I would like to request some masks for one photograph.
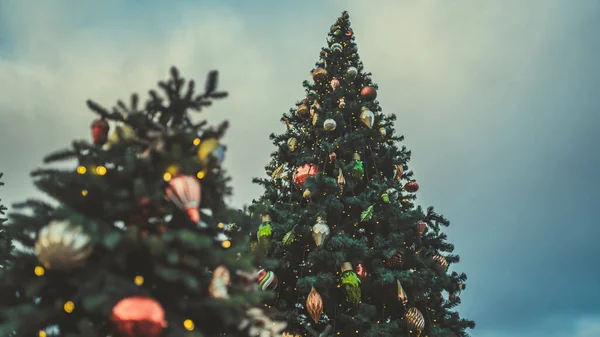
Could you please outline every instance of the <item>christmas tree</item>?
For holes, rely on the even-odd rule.
[[[230,209],[223,199],[230,194],[229,179],[220,166],[227,148],[219,142],[228,127],[226,122],[217,127],[209,127],[206,121],[194,123],[188,111],[198,111],[227,96],[226,92],[217,91],[217,72],[210,72],[203,94],[195,94],[194,81],[186,82],[173,67],[169,81],[158,83],[165,95],[150,90],[148,100],[141,107],[137,95],[132,95],[129,107],[120,100],[111,111],[89,100],[88,107],[99,116],[91,125],[93,142],[75,141],[69,149],[51,154],[44,159],[46,163],[70,160],[78,162],[72,169],[43,168],[32,173],[37,187],[57,201],[57,206],[31,199],[14,207],[24,211],[8,214],[17,238],[28,251],[18,256],[14,264],[0,275],[0,290],[5,297],[0,300],[0,335],[31,336],[173,336],[255,336],[259,333],[265,336],[280,335],[285,323],[271,321],[264,311],[256,307],[267,293],[259,291],[248,239],[241,235],[239,220],[244,220],[241,212]]]
[[[466,275],[447,271],[449,266],[459,261],[441,228],[449,222],[429,208],[425,211],[414,203],[419,186],[408,168],[410,153],[404,146],[397,146],[404,138],[396,134],[394,127],[395,115],[383,113],[376,98],[378,88],[360,61],[348,13],[344,12],[331,28],[326,47],[321,50],[320,58],[312,72],[313,83],[305,82],[306,96],[281,118],[288,128],[284,134],[270,136],[278,150],[272,154],[272,162],[266,167],[268,178],[254,180],[265,188],[263,196],[254,202],[253,211],[264,215],[257,235],[256,249],[263,256],[280,260],[280,265],[269,270],[279,281],[276,298],[269,303],[288,316],[288,336],[467,336],[466,329],[474,327],[474,322],[460,318],[452,309],[460,303],[459,293],[465,287]]]
[[[6,267],[8,263],[12,260],[13,256],[12,254],[13,250],[12,239],[10,233],[10,229],[5,222],[9,219],[5,218],[7,207],[1,203],[2,200],[0,199],[0,267]],[[5,184],[0,180],[0,187]],[[0,173],[0,179],[3,177],[3,173]]]

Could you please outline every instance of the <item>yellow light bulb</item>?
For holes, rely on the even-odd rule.
[[[106,174],[107,170],[104,166],[97,166],[95,172],[96,170],[96,174],[102,176]]]
[[[41,330],[40,330],[38,334],[39,337],[47,337],[47,335],[45,331]]]
[[[34,272],[36,276],[43,276],[45,274],[45,270],[44,268],[40,266],[36,266],[34,269]]]
[[[84,190],[81,191],[82,196],[86,196],[88,193],[88,191],[84,189]]]
[[[219,224],[218,222],[218,228],[222,228],[220,229],[224,228],[224,223],[220,222]]]
[[[231,241],[227,240],[226,240],[222,242],[222,246],[225,248],[227,248],[231,247]]]
[[[67,301],[64,305],[64,311],[68,313],[72,313],[75,307],[74,303],[71,301]]]
[[[205,172],[203,171],[199,171],[197,174],[197,178],[199,179],[203,179],[205,176]]]
[[[86,167],[82,166],[78,166],[77,169],[77,173],[80,174],[85,174],[87,170]]]
[[[186,330],[191,331],[193,330],[195,326],[193,321],[189,319],[186,319],[183,323],[184,326]]]
[[[196,147],[197,146],[200,144],[201,140],[199,138],[195,138],[193,141],[193,143]]]
[[[143,285],[144,281],[144,277],[140,275],[136,275],[134,279],[134,283],[138,286],[139,286]]]
[[[168,181],[172,178],[172,176],[169,172],[165,172],[163,176],[163,180]]]

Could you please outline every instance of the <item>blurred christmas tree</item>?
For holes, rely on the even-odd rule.
[[[213,100],[226,97],[228,93],[217,91],[217,72],[209,73],[204,94],[194,94],[194,81],[186,83],[173,67],[170,80],[158,84],[166,96],[150,91],[148,101],[140,109],[137,95],[132,95],[130,107],[120,102],[110,111],[89,100],[88,107],[100,117],[92,123],[93,144],[86,141],[75,141],[70,149],[52,154],[45,158],[46,163],[75,159],[78,163],[71,170],[41,169],[32,173],[38,188],[58,201],[58,207],[34,199],[15,206],[25,212],[8,214],[17,239],[30,252],[18,255],[14,264],[0,275],[0,290],[5,296],[0,302],[0,335],[31,336],[183,336],[256,336],[259,332],[266,336],[278,335],[286,323],[271,322],[264,312],[256,307],[266,293],[258,292],[252,254],[248,254],[249,241],[234,221],[243,220],[243,213],[228,208],[223,199],[230,194],[229,179],[220,167],[226,148],[219,142],[228,126],[226,122],[215,128],[207,126],[207,122],[193,123],[187,112],[210,106]],[[109,135],[110,123],[115,130]]]
[[[466,329],[474,327],[474,322],[460,318],[452,309],[460,303],[459,293],[465,287],[466,275],[447,271],[449,265],[459,261],[440,226],[448,226],[448,221],[429,208],[426,212],[413,204],[418,187],[408,166],[410,152],[396,144],[404,139],[394,133],[395,115],[383,115],[377,99],[377,85],[372,82],[370,73],[365,72],[358,55],[348,13],[344,12],[331,28],[327,47],[322,49],[320,59],[312,71],[313,83],[305,81],[306,97],[282,117],[288,131],[281,135],[270,135],[277,148],[267,169],[269,179],[254,179],[265,188],[265,194],[253,205],[253,212],[264,214],[256,245],[257,251],[268,257],[280,260],[281,264],[263,276],[265,288],[275,289],[277,283],[268,280],[278,279],[277,298],[270,303],[289,317],[289,335],[314,336],[467,336]]]
[[[5,217],[7,209],[5,205],[2,204],[2,199],[0,199],[0,267],[2,268],[6,267],[8,263],[12,260],[13,256],[13,249],[12,238],[10,234],[10,227],[8,227],[6,223],[8,219]],[[4,186],[4,184],[1,180],[3,176],[3,173],[0,173],[0,186]]]

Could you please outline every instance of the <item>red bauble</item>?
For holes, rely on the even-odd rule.
[[[403,255],[399,252],[386,261],[386,266],[390,268],[401,268],[403,264]]]
[[[351,37],[352,37],[353,33],[353,31],[354,30],[350,29],[346,32],[346,36]]]
[[[418,235],[421,236],[422,236],[425,231],[427,227],[427,225],[424,221],[420,220],[417,224],[416,226]]]
[[[108,123],[104,120],[103,119],[99,119],[94,121],[91,126],[93,143],[97,145],[100,145],[105,143],[107,139],[108,133],[110,128]]]
[[[419,187],[419,186],[416,182],[412,181],[410,182],[408,182],[404,187],[405,191],[409,192],[410,193],[414,193],[418,191]]]
[[[366,270],[366,269],[362,263],[360,263],[355,267],[355,271],[358,276],[361,280],[365,280],[367,278],[368,274]]]
[[[129,297],[121,300],[113,307],[111,319],[115,329],[121,337],[159,337],[167,326],[164,310],[160,304],[153,299],[145,297]]]
[[[371,101],[375,99],[377,96],[377,92],[373,87],[369,86],[364,86],[366,87],[363,87],[360,93],[361,98],[365,100]]]
[[[294,182],[297,188],[301,188],[305,183],[307,178],[310,176],[315,177],[318,172],[318,167],[314,164],[305,164],[305,165],[298,167],[294,176]]]

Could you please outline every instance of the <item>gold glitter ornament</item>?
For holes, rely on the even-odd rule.
[[[91,238],[88,234],[84,232],[82,226],[75,226],[64,220],[53,220],[38,233],[34,249],[39,262],[47,269],[67,270],[81,266],[92,252]]]

